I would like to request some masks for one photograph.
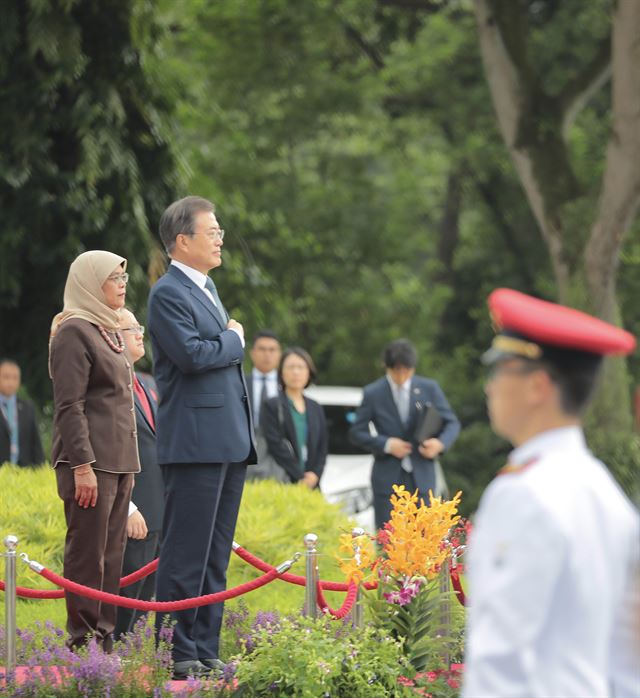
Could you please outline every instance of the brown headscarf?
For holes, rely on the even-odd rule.
[[[81,254],[71,263],[64,291],[64,303],[63,310],[54,317],[51,326],[51,339],[61,324],[71,318],[81,318],[112,331],[119,328],[119,311],[114,310],[106,304],[102,286],[110,275],[115,271],[126,270],[127,260],[111,252],[100,250],[93,250]]]

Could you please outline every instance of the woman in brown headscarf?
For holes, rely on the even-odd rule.
[[[89,251],[78,256],[70,266],[64,293],[64,309],[52,320],[49,365],[53,385],[55,414],[51,463],[56,470],[58,493],[64,504],[67,527],[64,556],[64,574],[69,579],[105,592],[118,593],[126,531],[127,518],[134,473],[139,472],[131,363],[124,352],[124,343],[119,331],[119,311],[124,305],[128,278],[125,259],[107,251]],[[68,593],[66,597],[70,648],[80,647],[92,636],[107,651],[111,650],[117,608]]]

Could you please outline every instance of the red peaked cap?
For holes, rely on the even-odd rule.
[[[498,333],[485,359],[489,364],[503,356],[512,355],[535,359],[544,354],[545,348],[585,352],[600,355],[629,355],[636,347],[636,341],[631,333],[578,310],[536,298],[511,289],[498,288],[489,295],[488,306]]]

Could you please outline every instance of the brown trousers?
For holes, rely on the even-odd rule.
[[[61,464],[56,469],[58,493],[63,501],[67,526],[64,554],[64,576],[73,581],[106,592],[118,594],[126,536],[128,508],[135,475],[95,471],[98,483],[98,496],[96,506],[85,509],[80,507],[75,500],[75,486],[73,472],[68,466]],[[81,647],[93,636],[106,652],[111,650],[116,619],[116,606],[92,600],[70,593],[66,593],[68,644],[70,648]]]

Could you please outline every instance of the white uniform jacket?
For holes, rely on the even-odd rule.
[[[541,433],[511,453],[510,464],[523,467],[496,477],[483,494],[469,548],[469,613],[463,698],[639,698],[640,689],[640,518],[606,468],[587,450],[582,431],[574,426]]]

